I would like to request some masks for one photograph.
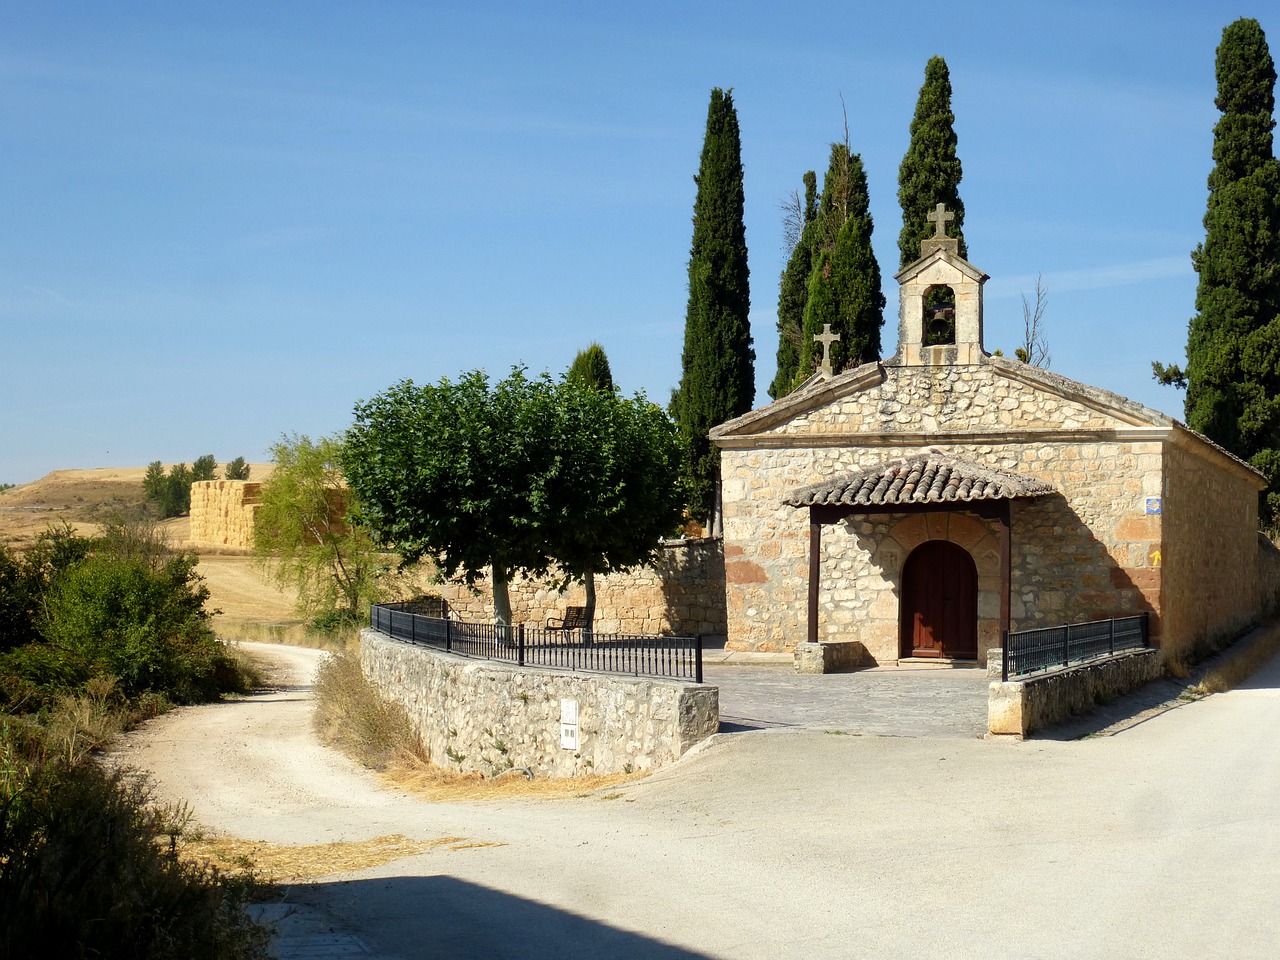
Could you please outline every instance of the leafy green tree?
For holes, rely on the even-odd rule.
[[[662,411],[641,397],[629,399],[569,377],[557,384],[545,375],[531,379],[519,368],[494,385],[479,371],[424,387],[405,381],[357,407],[355,421],[348,431],[343,459],[346,476],[376,537],[410,559],[434,558],[444,576],[472,583],[490,570],[497,623],[511,623],[508,583],[516,572],[543,577],[556,567],[561,584],[572,581],[586,583],[589,607],[594,607],[593,574],[637,566],[650,557],[661,537],[677,530],[684,499],[678,476],[683,450],[676,428]]]
[[[552,560],[540,518],[546,510],[548,484],[562,451],[555,447],[555,387],[547,375],[532,380],[518,367],[504,380],[491,385],[486,374],[476,371],[421,387],[407,380],[356,406],[354,423],[347,432],[341,460],[345,476],[360,505],[360,514],[381,544],[397,549],[407,563],[426,557],[436,561],[443,576],[474,584],[489,568],[497,623],[512,622],[508,585],[514,573],[545,574]]]
[[[305,435],[286,436],[270,448],[275,469],[261,487],[254,525],[254,554],[279,584],[297,590],[299,612],[317,625],[355,623],[368,613],[369,604],[380,598],[380,584],[388,566],[367,529],[349,521],[346,485],[341,468],[342,440],[326,437],[313,441]]]
[[[1216,56],[1217,106],[1222,114],[1215,127],[1204,242],[1193,252],[1193,263],[1199,275],[1195,315],[1189,323],[1186,368],[1152,364],[1157,379],[1186,387],[1187,424],[1268,474],[1272,488],[1263,506],[1264,517],[1275,515],[1280,505],[1280,276],[1280,168],[1273,153],[1275,67],[1259,22],[1241,18],[1225,28]]]
[[[189,513],[191,485],[193,481],[191,472],[184,462],[171,467],[167,476],[160,505],[162,518],[174,517]]]
[[[714,88],[711,96],[698,176],[689,267],[689,291],[680,384],[673,398],[672,411],[688,450],[686,463],[691,513],[700,518],[718,518],[719,451],[711,444],[707,433],[713,426],[749,411],[754,401],[754,353],[749,325],[749,274],[744,222],[744,194],[739,127],[731,93]]]
[[[188,513],[190,509],[190,489],[194,478],[192,470],[184,464],[175,464],[166,475],[161,461],[155,461],[148,465],[143,481],[144,498],[154,505],[161,519],[179,516]],[[207,467],[202,457],[200,462],[202,471]],[[208,457],[209,466],[212,466],[212,457]],[[205,479],[212,479],[211,475]]]
[[[250,477],[250,467],[241,455],[225,465],[224,472],[224,479],[231,480],[247,481]]]
[[[770,397],[777,399],[789,393],[797,381],[801,348],[803,323],[816,246],[815,226],[818,210],[815,171],[807,171],[803,178],[805,191],[802,203],[795,194],[795,206],[787,215],[794,220],[795,242],[786,266],[780,277],[777,323],[779,338],[777,353],[777,372],[769,390]]]
[[[596,607],[595,574],[631,569],[652,559],[661,539],[679,530],[685,496],[680,481],[683,448],[676,427],[660,408],[639,396],[631,400],[568,378],[556,388],[554,445],[561,455],[545,487],[546,497],[538,522],[547,541],[547,550],[566,580],[584,583],[587,630],[591,631]]]
[[[944,203],[956,219],[948,223],[948,235],[957,238],[960,257],[968,257],[963,232],[964,206],[959,194],[962,169],[957,153],[957,140],[951,103],[952,89],[947,64],[941,56],[932,56],[926,64],[925,76],[910,129],[910,142],[899,171],[899,201],[903,217],[903,225],[899,237],[900,269],[920,258],[920,241],[933,234],[934,228],[926,218],[938,203]]]
[[[614,384],[608,359],[600,344],[593,342],[589,347],[578,353],[568,371],[566,379],[596,387],[603,390],[612,391]]]
[[[850,153],[847,144],[834,144],[818,220],[818,235],[835,233],[831,245],[820,250],[811,273],[800,346],[797,382],[809,376],[817,368],[823,349],[812,339],[830,323],[832,333],[842,337],[831,348],[832,369],[837,371],[879,358],[885,298],[880,289],[880,271],[872,249],[873,220],[870,214],[866,177],[860,155]]]
[[[210,454],[199,457],[194,461],[191,472],[191,478],[193,482],[202,481],[211,481],[215,479],[217,467],[217,462],[214,455]]]
[[[166,474],[162,462],[158,460],[150,463],[146,469],[143,480],[144,499],[158,504],[164,495]]]

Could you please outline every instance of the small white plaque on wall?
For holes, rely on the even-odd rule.
[[[570,699],[561,699],[560,738],[562,749],[571,750],[577,750],[579,742],[578,729],[578,704],[576,700]]]

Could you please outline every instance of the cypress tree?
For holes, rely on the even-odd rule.
[[[576,356],[566,375],[566,380],[580,383],[610,392],[615,388],[608,359],[602,347],[594,341],[589,347],[579,352]]]
[[[754,353],[749,326],[749,276],[744,221],[744,192],[739,129],[731,92],[715,88],[711,93],[704,143],[698,172],[689,271],[689,292],[680,384],[673,397],[672,411],[688,448],[686,468],[690,494],[689,510],[696,517],[713,519],[718,510],[715,493],[719,470],[719,451],[708,441],[709,428],[750,410],[754,399]]]
[[[817,368],[823,349],[813,339],[828,322],[841,339],[831,347],[832,370],[837,371],[879,358],[885,298],[880,288],[881,276],[871,243],[873,228],[865,171],[859,154],[851,154],[847,144],[833,144],[817,230],[818,234],[835,237],[820,248],[809,281],[809,293],[804,314],[797,381],[803,380]]]
[[[816,173],[808,170],[803,177],[805,189],[802,212],[802,225],[800,234],[780,279],[777,326],[779,337],[777,356],[777,372],[769,390],[770,398],[777,399],[787,394],[794,387],[799,366],[803,321],[815,251],[815,222],[817,213]]]
[[[917,260],[920,255],[920,241],[933,234],[934,227],[925,217],[941,201],[956,217],[948,225],[948,235],[959,239],[959,256],[968,258],[963,234],[964,208],[958,189],[962,174],[961,163],[956,153],[957,139],[953,126],[955,118],[951,106],[951,85],[948,68],[943,57],[933,56],[928,61],[914,116],[910,126],[910,143],[899,170],[899,201],[903,216],[903,225],[899,237],[900,269]]]
[[[1265,472],[1273,483],[1263,515],[1275,512],[1280,474],[1280,169],[1273,153],[1275,67],[1258,21],[1240,18],[1225,29],[1216,56],[1217,106],[1222,114],[1214,129],[1213,168],[1208,180],[1209,194],[1204,222],[1206,237],[1191,255],[1199,276],[1195,314],[1188,327],[1185,415],[1189,425]],[[1181,371],[1156,365],[1159,378],[1176,383]]]

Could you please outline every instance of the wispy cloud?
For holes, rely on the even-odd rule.
[[[30,285],[0,285],[0,313],[48,316],[62,311],[75,305],[71,299],[55,289],[46,286]]]
[[[1130,286],[1187,276],[1193,271],[1189,257],[1182,255],[1087,268],[1046,272],[1042,274],[1045,286],[1053,293],[1073,292]],[[1016,298],[1025,292],[1035,289],[1036,275],[1026,274],[1004,277],[992,281],[985,289],[986,297],[993,300]]]

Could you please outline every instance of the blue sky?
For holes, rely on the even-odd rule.
[[[0,482],[27,482],[53,469],[243,456],[256,461],[282,433],[330,434],[348,426],[353,405],[405,377],[423,382],[481,367],[500,377],[515,363],[560,373],[592,339],[604,345],[621,388],[665,402],[679,378],[694,182],[711,87],[733,88],[742,132],[759,405],[774,371],[777,278],[783,264],[780,204],[808,168],[824,171],[830,142],[843,136],[842,96],[852,145],[867,165],[878,255],[887,285],[886,353],[896,342],[897,172],[927,57],[940,53],[951,67],[970,260],[987,272],[986,347],[1010,350],[1021,340],[1021,296],[1044,274],[1052,370],[1181,416],[1182,394],[1150,380],[1150,360],[1182,360],[1196,284],[1188,253],[1201,239],[1214,110],[1214,54],[1223,27],[1238,16],[1257,16],[1280,54],[1280,18],[1226,3],[761,4],[725,3],[70,3],[10,1],[0,7]]]

